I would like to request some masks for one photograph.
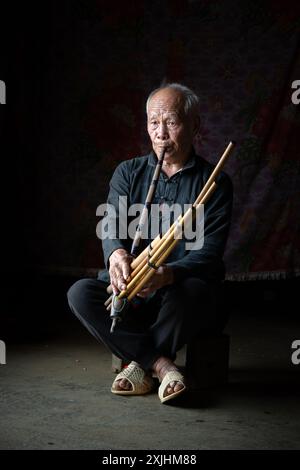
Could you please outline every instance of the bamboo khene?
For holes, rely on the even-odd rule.
[[[128,302],[139,292],[152,276],[157,268],[162,264],[181,238],[183,227],[191,223],[196,212],[190,209],[183,216],[179,216],[175,222],[165,234],[161,238],[159,235],[153,240],[149,246],[145,248],[141,254],[135,258],[131,264],[132,273],[128,279],[126,288],[118,294],[118,299],[127,298]],[[197,210],[200,206],[206,202],[214,190],[216,186],[215,180],[222,169],[235,143],[230,142],[213,171],[202,190],[193,204],[193,208]],[[105,303],[109,311],[112,295]],[[152,264],[155,268],[151,267]]]

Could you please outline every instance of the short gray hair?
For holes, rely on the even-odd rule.
[[[168,88],[170,88],[180,92],[183,96],[185,101],[184,104],[184,110],[186,115],[190,114],[195,116],[199,114],[199,103],[200,101],[198,96],[189,88],[181,84],[177,83],[166,83],[155,89],[151,92],[147,99],[146,104],[146,113],[148,114],[149,105],[150,101],[155,94],[159,91]]]

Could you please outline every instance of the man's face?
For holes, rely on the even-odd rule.
[[[195,131],[195,120],[190,116],[186,116],[184,110],[184,100],[180,92],[169,88],[161,90],[154,95],[149,103],[147,128],[152,144],[153,149],[158,156],[163,146],[168,147],[164,159],[168,161],[184,159],[190,151]]]

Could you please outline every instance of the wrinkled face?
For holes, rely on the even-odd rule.
[[[147,127],[148,133],[152,142],[152,147],[158,157],[163,146],[168,147],[165,156],[165,160],[168,161],[184,159],[190,151],[195,133],[195,120],[190,116],[186,116],[184,110],[184,100],[180,92],[175,90],[166,88],[159,91],[153,96],[149,104],[147,120]]]

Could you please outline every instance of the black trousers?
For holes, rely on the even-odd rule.
[[[197,336],[221,333],[226,323],[227,319],[224,309],[219,306],[218,300],[220,292],[220,284],[210,283],[197,278],[189,278],[182,281],[157,290],[154,296],[137,308],[130,305],[122,321],[117,323],[114,333],[110,333],[111,322],[109,314],[104,305],[105,300],[109,297],[106,291],[107,284],[97,279],[81,279],[74,283],[70,288],[67,294],[69,304],[72,311],[95,338],[105,344],[109,350],[126,362],[136,361],[146,370],[151,369],[152,364],[161,356],[166,356],[172,360],[176,360],[176,353],[188,342]]]

